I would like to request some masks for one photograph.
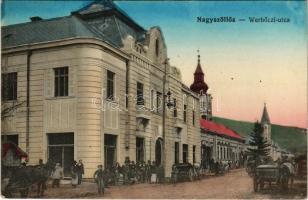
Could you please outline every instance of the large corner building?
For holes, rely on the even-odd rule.
[[[166,45],[162,32],[158,26],[145,30],[133,20],[112,1],[105,0],[92,3],[68,16],[50,19],[32,18],[30,22],[6,26],[2,27],[2,108],[19,105],[11,115],[2,120],[2,140],[15,142],[29,154],[29,164],[37,164],[41,157],[45,162],[49,159],[62,164],[66,176],[70,175],[70,167],[73,161],[82,159],[85,165],[85,178],[91,178],[98,163],[108,167],[117,162],[123,164],[126,157],[137,162],[150,160],[162,164],[165,159],[166,177],[170,176],[172,163],[181,162],[200,162],[201,146],[199,96],[182,83],[180,71],[168,62]],[[166,105],[165,122],[163,127],[163,105]],[[208,118],[210,110],[204,110],[204,117]],[[204,96],[204,100],[210,101],[211,96]],[[167,94],[165,103],[161,100]]]

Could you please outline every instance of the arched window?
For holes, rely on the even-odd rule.
[[[159,55],[159,42],[158,37],[155,42],[155,51],[157,58]]]

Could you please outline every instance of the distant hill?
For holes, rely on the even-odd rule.
[[[280,147],[294,153],[296,152],[299,153],[303,153],[307,151],[307,136],[304,129],[301,128],[284,126],[272,124],[272,140],[277,143]],[[216,117],[213,117],[213,121],[220,123],[234,130],[240,134],[241,136],[246,137],[250,134],[253,128],[254,123],[250,122],[239,121],[228,119]]]

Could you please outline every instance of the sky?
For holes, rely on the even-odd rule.
[[[153,26],[160,26],[163,32],[171,65],[178,67],[182,73],[182,81],[189,86],[193,81],[193,73],[197,64],[197,50],[200,49],[201,63],[205,76],[205,80],[213,97],[213,115],[237,120],[252,121],[260,120],[264,104],[266,103],[270,118],[272,123],[277,124],[302,127],[307,127],[307,14],[305,1],[239,1],[227,2],[221,1],[217,2],[209,1],[183,1],[179,2],[171,1],[117,1],[117,5],[121,8],[140,25],[147,29]],[[2,24],[6,25],[27,22],[31,16],[40,16],[44,19],[69,15],[73,11],[87,5],[90,1],[10,1],[3,2],[2,9]],[[237,21],[233,23],[201,23],[196,21],[199,16],[208,18],[223,17],[234,17]],[[289,23],[250,23],[249,17],[288,18]],[[238,19],[245,19],[245,21],[238,21]]]

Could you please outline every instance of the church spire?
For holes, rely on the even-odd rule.
[[[262,113],[261,123],[263,124],[267,123],[265,124],[270,124],[270,121],[269,116],[267,110],[266,103],[264,103],[263,114]]]
[[[190,89],[196,93],[201,93],[201,92],[205,94],[207,92],[208,88],[207,84],[204,81],[204,75],[200,62],[200,55],[199,50],[197,50],[198,54],[198,60],[196,69],[194,73],[194,81],[192,85],[191,84]]]

